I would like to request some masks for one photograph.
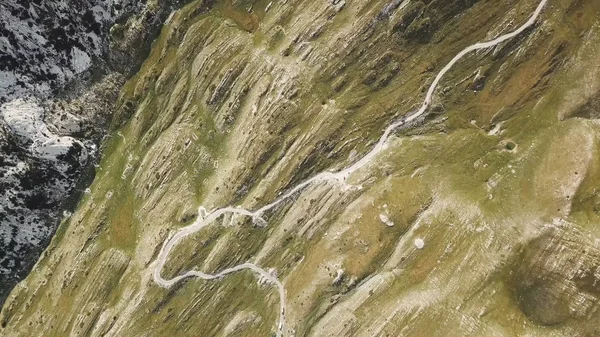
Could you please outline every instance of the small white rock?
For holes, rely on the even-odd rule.
[[[414,244],[417,249],[421,249],[423,248],[425,244],[423,239],[419,238],[418,238],[414,240]]]
[[[394,223],[384,214],[380,214],[379,217],[381,221],[389,227],[393,227],[394,225]]]

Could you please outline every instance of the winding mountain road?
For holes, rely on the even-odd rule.
[[[297,185],[270,203],[254,211],[232,206],[217,209],[207,212],[203,206],[199,206],[199,214],[197,220],[190,225],[180,229],[176,234],[166,240],[162,247],[153,270],[153,277],[156,283],[163,287],[169,287],[186,278],[195,277],[205,280],[211,280],[221,278],[227,275],[244,270],[250,270],[266,279],[278,288],[280,299],[280,312],[277,333],[277,337],[282,337],[285,318],[285,291],[282,283],[273,275],[255,264],[248,262],[223,270],[215,275],[192,270],[186,272],[168,280],[162,277],[161,273],[170,252],[181,240],[207,226],[222,215],[231,214],[251,217],[254,222],[266,223],[260,216],[265,212],[275,207],[290,197],[295,193],[314,183],[333,181],[344,184],[350,175],[367,164],[384,149],[390,135],[393,130],[422,116],[431,105],[433,95],[439,83],[445,74],[462,58],[470,52],[493,47],[518,35],[534,24],[548,0],[541,0],[534,12],[522,26],[511,32],[489,41],[477,43],[466,48],[456,55],[436,76],[429,89],[419,110],[400,120],[389,125],[373,149],[352,165],[337,172],[322,172],[307,180]]]

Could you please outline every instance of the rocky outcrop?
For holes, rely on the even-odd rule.
[[[98,147],[109,126],[114,105],[125,78],[136,71],[147,53],[151,41],[157,34],[168,13],[181,4],[177,1],[80,1],[61,0],[57,1],[10,1],[0,5],[0,188],[2,195],[0,207],[0,303],[16,282],[22,279],[31,268],[42,250],[46,247],[60,220],[69,215],[93,177],[93,166],[98,160]],[[126,37],[110,37],[110,29],[116,21],[125,27]],[[122,49],[135,51],[123,56]],[[138,34],[137,40],[127,37]]]

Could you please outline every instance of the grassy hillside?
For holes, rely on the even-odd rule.
[[[317,1],[294,0],[279,2],[241,0],[212,3],[195,1],[176,12],[163,29],[141,71],[122,88],[110,137],[90,193],[80,201],[77,212],[62,225],[30,276],[12,291],[2,310],[0,336],[268,336],[276,331],[279,301],[276,289],[246,271],[215,281],[188,279],[168,290],[155,285],[151,275],[158,252],[169,234],[195,220],[199,204],[210,209],[234,204],[255,209],[273,200],[278,194],[320,171],[346,167],[372,147],[387,125],[417,108],[436,73],[465,46],[508,32],[525,22],[539,2],[533,0]],[[600,109],[600,3],[594,0],[551,0],[535,26],[518,37],[492,49],[468,55],[443,80],[426,119],[397,131],[388,147],[374,162],[349,177],[355,188],[343,189],[333,183],[313,185],[265,216],[267,227],[253,226],[251,219],[228,216],[183,241],[171,254],[163,275],[172,277],[191,268],[211,273],[247,261],[275,270],[287,293],[285,336],[598,336],[600,273],[599,181]],[[393,223],[390,227],[380,219],[383,214]],[[416,248],[416,239],[424,240],[424,248]]]

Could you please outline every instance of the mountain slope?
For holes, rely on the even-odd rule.
[[[0,2],[0,191],[2,195],[0,199],[0,305],[14,286],[25,277],[49,243],[61,220],[71,212],[93,177],[93,170],[98,158],[98,145],[106,133],[114,105],[124,81],[135,73],[148,53],[150,44],[173,9],[182,5],[178,0],[123,1],[91,0],[17,1],[12,0]]]
[[[2,336],[28,336],[33,331],[42,336],[253,336],[275,334],[280,302],[276,288],[249,272],[239,272],[215,281],[188,279],[165,290],[151,278],[162,243],[179,229],[194,222],[201,204],[208,210],[233,204],[256,210],[304,180],[324,170],[339,170],[353,163],[375,145],[386,126],[418,108],[434,76],[464,47],[512,31],[528,19],[538,1],[404,1],[333,2],[291,1],[284,3],[255,2],[191,3],[169,19],[140,72],[122,88],[113,123],[113,129],[90,193],[81,200],[76,213],[63,224],[29,277],[14,290],[2,309]],[[265,223],[240,216],[226,216],[180,242],[170,254],[162,274],[167,279],[191,269],[212,273],[249,261],[270,271],[282,282],[286,294],[284,335],[307,336],[597,336],[600,265],[597,182],[599,72],[600,5],[592,0],[550,0],[535,25],[519,36],[493,48],[467,55],[442,80],[426,118],[397,130],[384,151],[348,179],[350,187],[330,182],[311,185],[263,216]]]

